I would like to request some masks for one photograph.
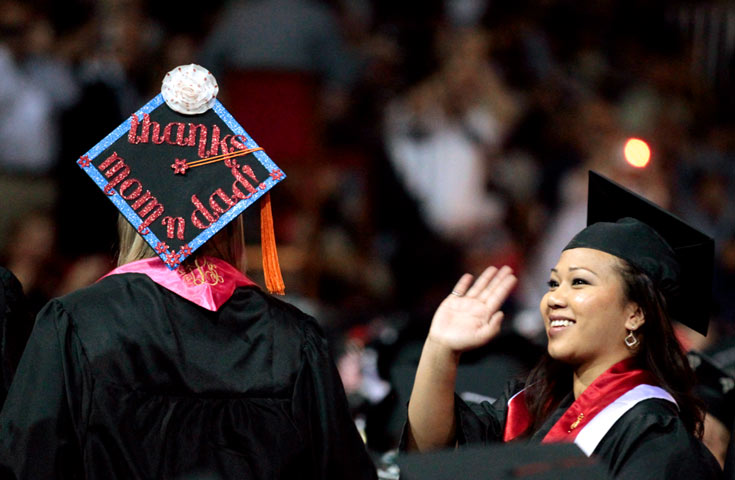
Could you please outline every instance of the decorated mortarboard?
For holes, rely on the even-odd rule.
[[[696,382],[694,390],[704,402],[708,413],[722,422],[729,429],[735,420],[735,379],[711,358],[705,354],[697,351],[689,351],[687,355],[690,365],[695,372]]]
[[[77,163],[99,187],[169,268],[173,270],[215,234],[261,197],[261,227],[265,276],[268,289],[281,294],[283,289],[274,243],[268,191],[286,176],[216,98],[218,86],[212,74],[203,67],[192,64],[175,68],[165,75],[160,93],[142,107],[79,159]]]
[[[714,240],[710,237],[645,198],[590,170],[589,175],[587,227],[575,236],[565,248],[590,248],[600,250],[623,259],[648,275],[665,297],[669,314],[672,318],[706,336],[709,323],[714,257]]]

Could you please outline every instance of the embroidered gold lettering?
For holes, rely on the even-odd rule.
[[[203,284],[216,285],[224,282],[224,278],[218,273],[216,265],[210,263],[205,260],[195,259],[194,262],[194,266],[190,266],[185,268],[181,267],[180,271],[183,275],[182,278],[188,286],[198,286]]]

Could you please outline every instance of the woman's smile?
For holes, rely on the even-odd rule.
[[[576,322],[570,318],[557,316],[549,316],[549,336],[554,336],[559,334],[575,324]]]

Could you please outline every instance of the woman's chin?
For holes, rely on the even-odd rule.
[[[569,364],[573,364],[575,356],[573,349],[566,348],[562,345],[559,345],[554,342],[549,342],[547,349],[549,356],[554,360]]]

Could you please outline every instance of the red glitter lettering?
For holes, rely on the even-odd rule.
[[[209,204],[213,211],[217,212],[220,214],[224,213],[237,203],[237,201],[230,197],[220,188],[219,188],[210,196],[209,200]],[[225,206],[218,204],[217,199],[221,200],[221,201]]]
[[[246,149],[246,141],[247,141],[244,135],[234,135],[231,140],[231,144],[233,148],[238,150],[242,150]]]
[[[108,195],[115,194],[110,192],[115,186],[127,178],[131,171],[122,158],[118,156],[116,152],[112,152],[114,153],[109,157],[100,165],[99,169],[104,173],[105,177],[109,179],[119,171],[120,173],[109,181],[107,185],[103,189],[104,193]]]
[[[184,133],[185,125],[180,122],[170,122],[164,129],[164,141],[169,144],[173,145],[186,146],[188,145],[188,139],[184,142]],[[176,139],[174,142],[171,138],[171,135],[173,127],[177,127],[176,135]]]
[[[134,202],[131,206],[138,214],[142,218],[148,215],[148,217],[144,219],[138,230],[145,229],[153,223],[158,218],[164,213],[164,207],[158,202],[157,198],[151,195],[150,191],[146,190],[144,194]]]
[[[236,179],[232,186],[233,196],[242,199],[248,198],[238,187],[238,183],[240,184],[251,194],[257,191],[249,181],[242,174],[236,167],[238,163],[233,162],[235,166],[231,168],[231,173]],[[246,165],[242,167],[243,172],[252,178],[257,184],[258,182],[256,177],[251,167]]]
[[[218,125],[213,125],[212,127],[211,146],[210,150],[207,152],[207,156],[214,156],[218,155],[219,146],[220,138],[220,131]],[[228,153],[227,151],[222,153]]]
[[[148,143],[149,139],[150,124],[151,124],[150,118],[149,114],[143,114],[143,122],[142,122],[140,135],[137,135],[138,124],[140,124],[137,115],[133,114],[131,117],[131,122],[130,129],[128,135],[128,139],[129,143],[135,144],[144,143]]]
[[[205,125],[199,124],[195,124],[189,123],[189,133],[187,145],[190,146],[194,146],[196,143],[197,130],[199,132],[198,151],[197,151],[199,158],[206,158],[207,129]]]
[[[164,142],[164,138],[160,136],[160,125],[158,122],[152,121],[154,122],[151,122],[153,126],[152,137],[152,142],[156,144],[161,144]]]
[[[142,186],[140,182],[136,179],[128,179],[123,182],[120,187],[119,190],[120,195],[126,200],[133,200],[138,198],[141,194],[142,190]],[[126,195],[125,191],[135,184],[137,184],[136,188],[134,189],[132,193]]]
[[[170,239],[174,238],[174,230],[176,227],[176,237],[180,240],[184,240],[184,236],[185,220],[181,217],[175,217],[167,216],[162,220],[162,224],[167,227],[167,237]]]
[[[198,228],[203,230],[209,227],[214,222],[220,217],[217,213],[216,216],[209,212],[196,195],[192,195],[191,200],[195,207],[195,210],[193,211],[191,216],[192,222]],[[197,213],[201,213],[204,218],[205,219],[211,223],[206,225],[197,217]]]
[[[227,144],[227,140],[233,135],[229,134],[228,134],[220,140],[219,144],[223,154],[229,153],[233,152],[228,148]]]

